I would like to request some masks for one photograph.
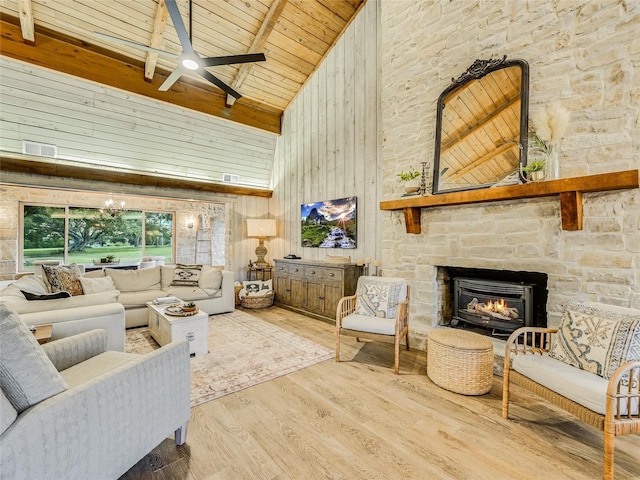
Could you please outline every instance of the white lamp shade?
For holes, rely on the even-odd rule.
[[[269,237],[276,236],[276,219],[247,219],[247,237]]]

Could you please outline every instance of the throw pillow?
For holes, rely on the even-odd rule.
[[[99,293],[116,290],[115,284],[110,276],[99,278],[92,278],[80,277],[80,282],[82,286],[84,293],[88,295],[88,294]]]
[[[174,275],[170,286],[198,286],[201,273],[202,269],[202,265],[191,265],[177,264],[174,270]]]
[[[36,294],[42,295],[50,293],[47,286],[42,278],[38,276],[32,275],[28,275],[22,277],[12,284],[17,287],[22,291]]]
[[[35,294],[25,291],[21,290],[22,293],[28,301],[37,300],[50,300],[64,298],[68,298],[72,296],[68,292],[64,291],[59,292],[55,293],[39,294]]]
[[[261,293],[262,285],[262,281],[256,280],[251,281],[243,281],[243,289],[245,292],[246,296],[260,296],[265,294]]]
[[[83,291],[79,279],[81,275],[80,269],[74,264],[67,266],[60,265],[54,266],[42,265],[44,275],[51,288],[51,293],[66,291],[73,295],[82,295]]]
[[[32,334],[16,313],[12,311],[4,305],[0,305],[0,386],[13,407],[19,412],[65,390],[68,387]]]
[[[272,284],[272,280],[270,279],[271,280],[263,281],[262,282],[261,290],[271,290],[273,289]]]
[[[395,318],[397,312],[398,304],[406,299],[407,291],[407,285],[405,280],[400,278],[382,277],[359,277],[356,294],[357,294],[355,309],[355,314],[385,318]]]
[[[218,290],[221,288],[222,280],[222,270],[209,266],[203,267],[199,281],[199,286],[203,289]]]
[[[631,360],[640,360],[640,314],[615,312],[607,310],[605,306],[600,308],[590,305],[572,303],[564,310],[562,322],[554,339],[549,356],[573,366],[590,372],[605,378],[609,378],[619,366]],[[627,378],[624,384],[629,384]]]
[[[111,278],[117,290],[121,292],[159,290],[161,285],[161,280],[160,267],[153,267],[148,269],[136,270],[112,269],[105,269],[107,277]]]

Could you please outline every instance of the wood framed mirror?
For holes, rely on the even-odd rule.
[[[521,167],[526,166],[527,154],[529,65],[523,60],[507,60],[505,55],[502,59],[477,60],[441,94],[438,100],[433,179],[433,194],[473,189],[487,188],[500,183],[517,183]]]

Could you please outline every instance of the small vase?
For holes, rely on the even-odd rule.
[[[531,181],[536,182],[541,181],[545,179],[545,172],[544,170],[540,170],[538,171],[534,171],[529,173],[530,179]]]
[[[546,159],[545,169],[547,172],[547,179],[552,180],[561,178],[560,173],[559,154],[558,150],[554,144],[551,150]]]

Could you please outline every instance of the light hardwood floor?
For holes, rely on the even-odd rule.
[[[420,351],[401,352],[400,376],[393,375],[392,344],[360,343],[346,337],[342,344],[342,362],[327,361],[193,408],[186,445],[177,448],[171,438],[166,440],[124,475],[121,479],[191,479],[195,480],[252,479],[279,480],[336,479],[474,479],[564,479],[589,480],[601,478],[603,438],[602,433],[514,385],[509,421],[501,418],[501,377],[495,377],[491,393],[477,397],[458,395],[435,386],[426,375],[426,354]],[[334,344],[334,325],[273,307],[247,312],[331,348]],[[640,436],[632,435],[616,439],[616,480],[640,479]]]

